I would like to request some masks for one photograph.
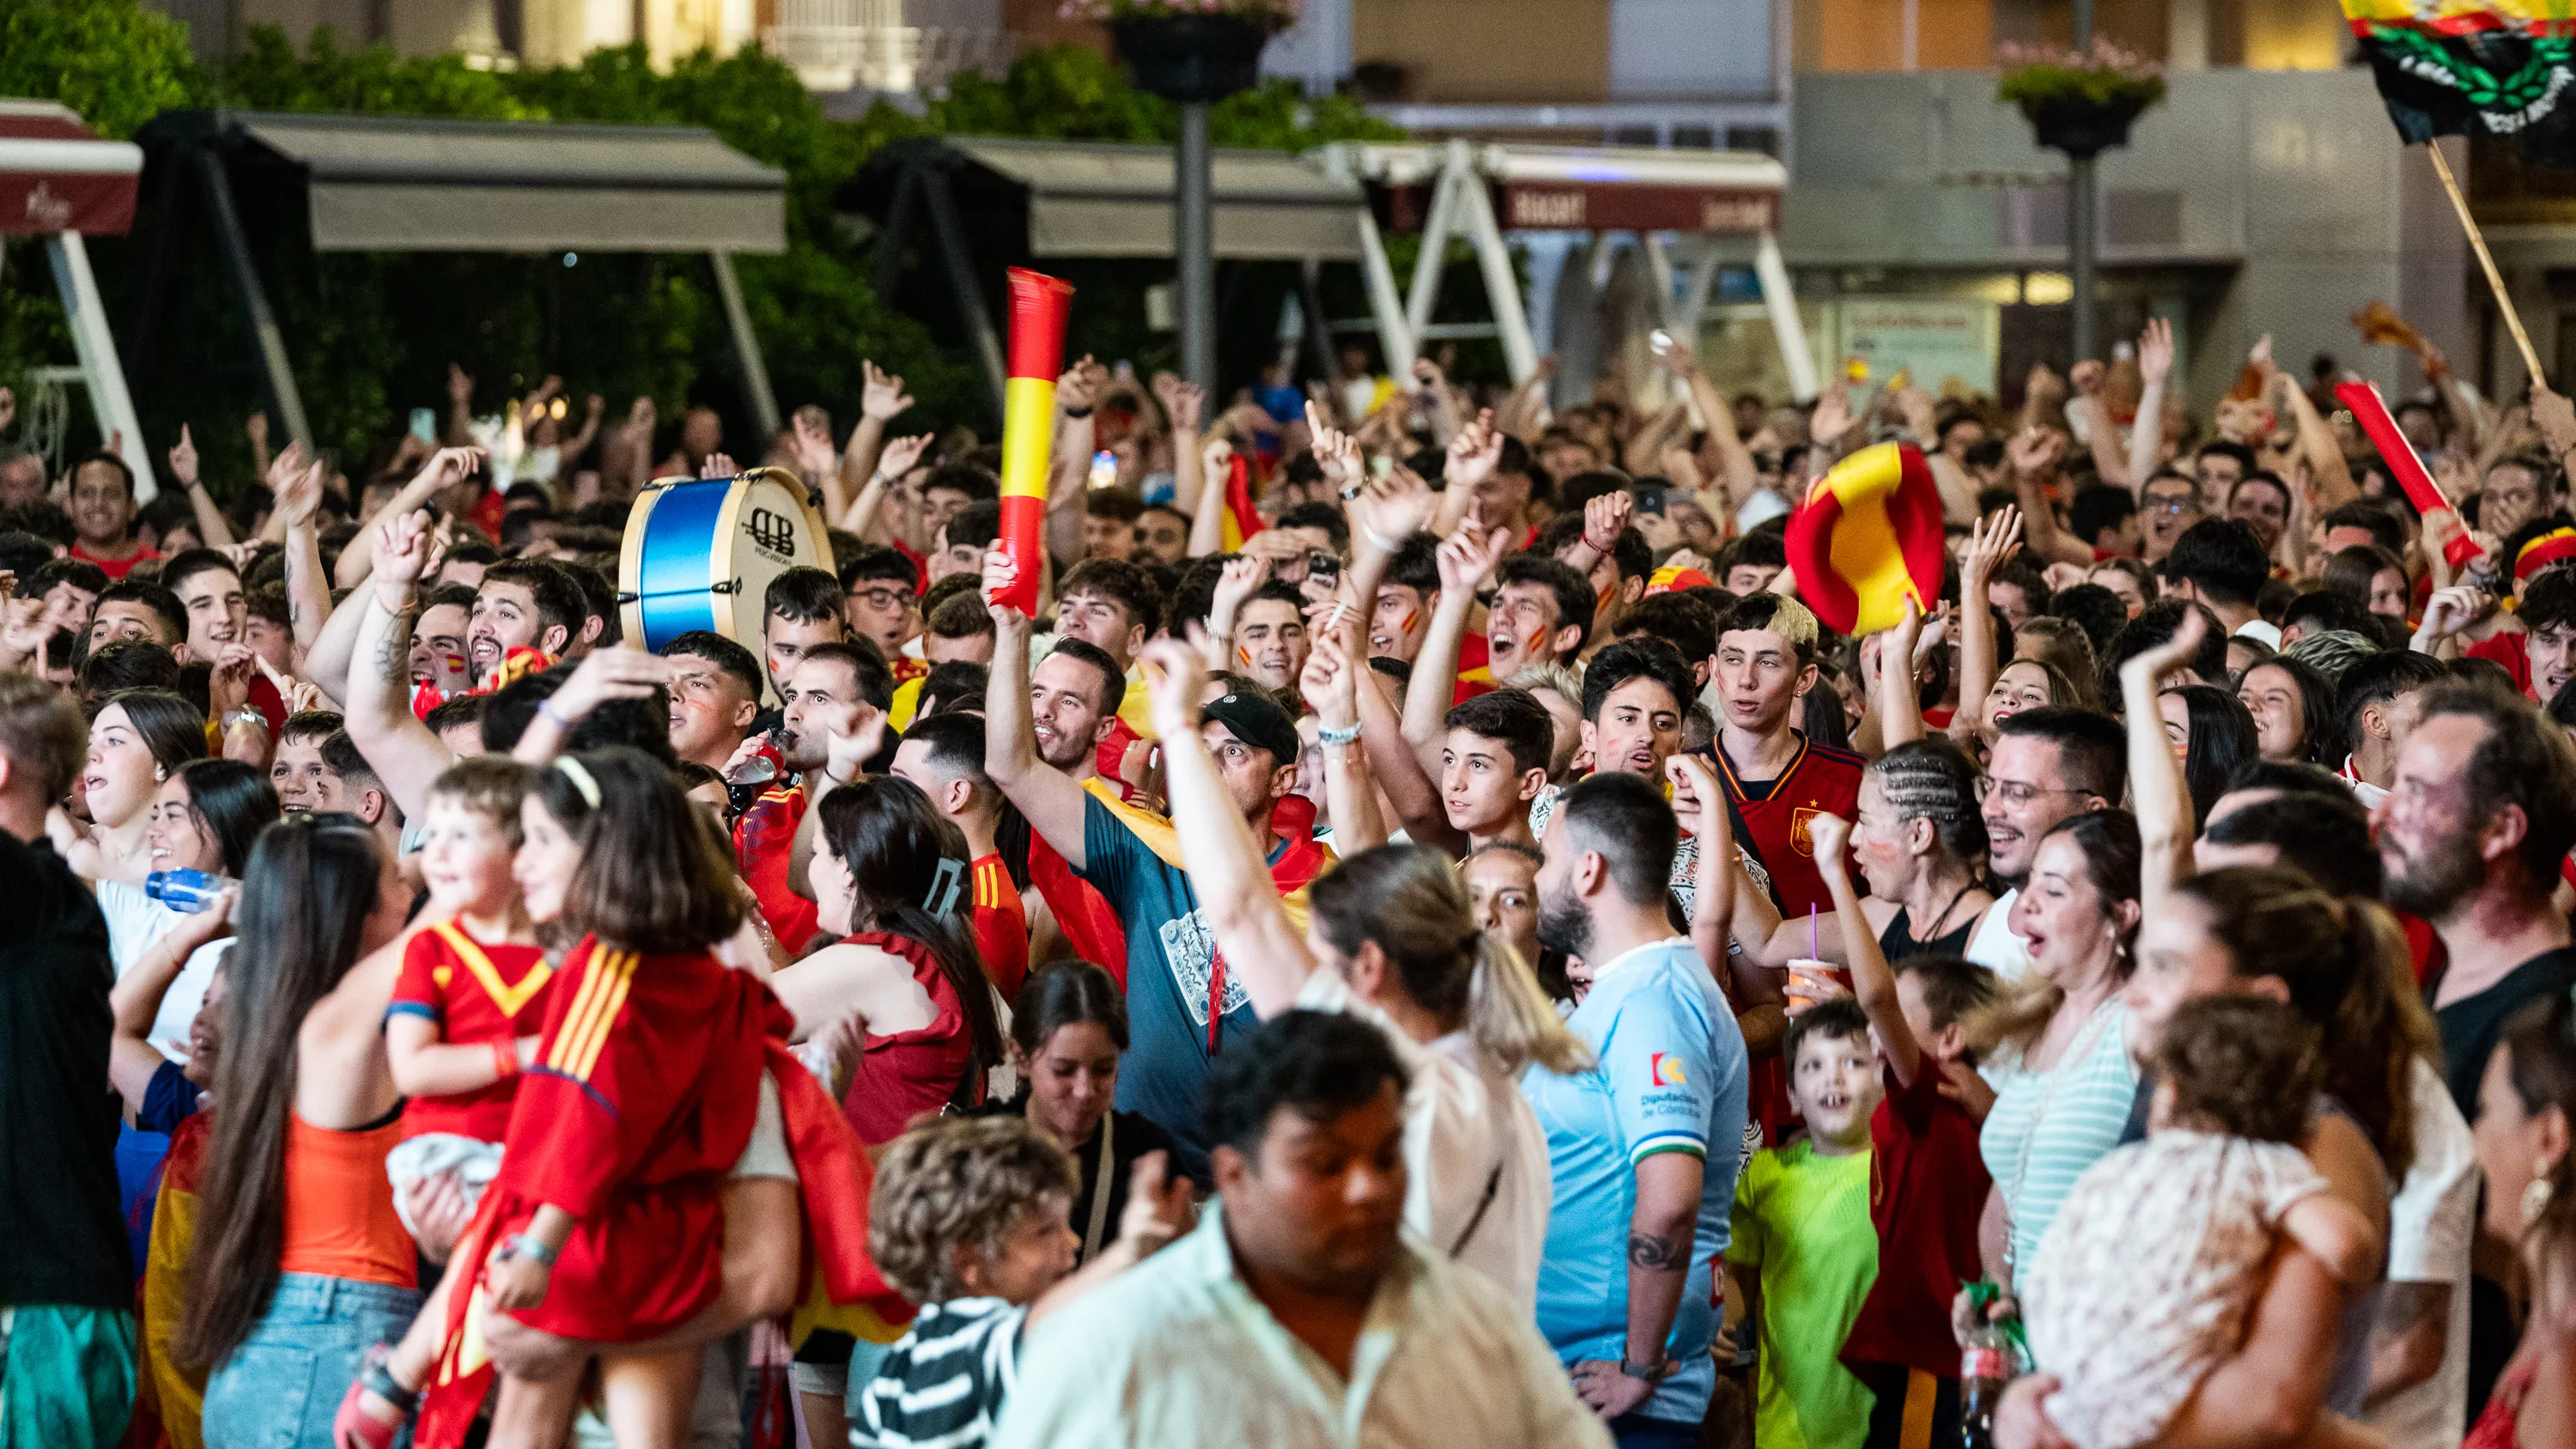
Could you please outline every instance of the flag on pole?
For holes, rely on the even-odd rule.
[[[2403,141],[2414,145],[2441,135],[2490,135],[2512,141],[2527,162],[2562,166],[2576,163],[2576,22],[2562,0],[2342,0],[2343,13],[2373,69],[2380,94]]]
[[[1946,559],[1943,510],[1938,490],[1922,451],[1909,443],[1881,443],[1858,451],[1836,465],[1789,518],[1784,543],[1800,596],[1819,619],[1840,633],[1857,636],[1887,629],[1901,621],[1909,595],[1928,613],[1940,592]]]
[[[1072,284],[1025,269],[1009,269],[1011,327],[1008,348],[999,543],[1018,569],[1012,589],[999,600],[1033,617],[1044,559],[1044,533],[1050,461],[1054,437],[1056,380],[1061,371]]]

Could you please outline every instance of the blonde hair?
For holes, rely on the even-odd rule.
[[[1341,956],[1354,958],[1368,941],[1379,944],[1397,985],[1421,1008],[1444,1019],[1462,1016],[1473,1045],[1509,1073],[1535,1062],[1561,1074],[1589,1065],[1588,1049],[1563,1026],[1531,967],[1507,941],[1476,926],[1471,899],[1458,866],[1436,850],[1416,845],[1383,845],[1357,853],[1314,882],[1308,896],[1312,929]]]

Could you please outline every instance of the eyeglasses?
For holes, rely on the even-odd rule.
[[[2025,806],[2041,795],[2056,794],[2084,794],[2088,792],[2066,787],[2046,787],[2018,781],[1999,780],[1989,776],[1981,776],[1976,779],[1974,793],[1981,802],[1996,794],[2001,794],[2007,803],[2014,806]]]
[[[910,591],[888,587],[850,591],[848,597],[874,610],[887,610],[909,602],[913,596]]]
[[[2143,511],[2180,515],[2193,507],[2190,497],[2158,498],[2151,496],[2144,500]]]

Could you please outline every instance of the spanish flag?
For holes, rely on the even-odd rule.
[[[1044,558],[1043,539],[1055,416],[1056,382],[1062,363],[1072,284],[1025,269],[1009,270],[1011,315],[1001,481],[1000,544],[1018,568],[1014,586],[1000,601],[1034,616]]]
[[[1796,576],[1799,596],[1823,623],[1848,636],[1889,629],[1901,620],[1908,596],[1928,612],[1941,587],[1945,562],[1944,519],[1938,490],[1922,452],[1909,443],[1882,443],[1858,451],[1835,466],[1790,518],[1785,536],[1786,553]]]
[[[137,1357],[138,1427],[148,1418],[158,1430],[134,1435],[135,1444],[179,1449],[206,1449],[201,1420],[207,1371],[180,1363],[169,1348],[185,1312],[184,1289],[196,1234],[199,1188],[212,1129],[211,1112],[202,1110],[183,1120],[171,1134],[171,1147],[163,1163],[140,1299],[140,1328]]]
[[[1222,499],[1225,512],[1222,521],[1222,552],[1237,553],[1247,540],[1264,529],[1265,525],[1258,514],[1251,493],[1249,460],[1237,453],[1230,458]]]

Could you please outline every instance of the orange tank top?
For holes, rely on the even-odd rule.
[[[417,1288],[415,1244],[399,1218],[384,1162],[404,1135],[399,1115],[373,1127],[347,1131],[318,1128],[291,1114],[285,1156],[285,1205],[281,1271]]]

